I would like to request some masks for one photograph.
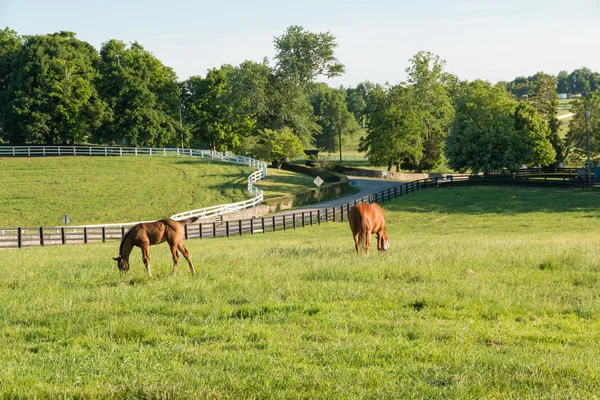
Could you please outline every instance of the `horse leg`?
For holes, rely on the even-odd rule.
[[[182,253],[188,263],[191,272],[194,276],[196,273],[196,272],[192,263],[191,256],[188,250],[184,247],[183,243],[179,243],[178,246],[179,251]]]
[[[174,262],[173,267],[173,276],[176,276],[178,267],[179,259],[179,257],[177,251],[177,244],[173,243],[169,243],[173,259]]]
[[[358,232],[354,234],[355,248],[357,252],[357,255],[360,256],[360,251],[361,237],[360,232]]]
[[[147,242],[142,242],[140,248],[141,246],[143,262],[146,267],[147,271],[149,277],[152,277],[149,254],[149,243]]]
[[[367,230],[365,239],[366,249],[366,253],[367,257],[370,253],[371,244],[370,246],[372,231],[372,230],[368,229],[370,230]]]

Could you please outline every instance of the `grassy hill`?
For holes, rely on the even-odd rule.
[[[171,259],[166,245],[149,248],[155,277],[147,280],[138,249],[134,249],[130,274],[121,277],[111,257],[117,255],[118,242],[100,244],[0,251],[0,316],[3,328],[0,337],[1,397],[170,398],[590,398],[600,392],[600,372],[597,350],[600,333],[600,259],[599,244],[600,192],[498,188],[454,188],[423,191],[383,204],[388,221],[391,248],[387,254],[355,257],[349,225],[331,223],[292,231],[240,237],[186,241],[199,274],[191,277],[183,260],[178,277],[171,277]]]
[[[47,226],[60,225],[62,214],[69,214],[72,224],[85,224],[123,222],[161,218],[183,211],[247,199],[247,176],[254,171],[249,168],[218,162],[188,158],[158,157],[50,157],[46,158],[0,158],[0,196],[2,203],[0,210],[0,226]]]

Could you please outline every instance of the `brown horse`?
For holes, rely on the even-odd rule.
[[[194,223],[199,217],[193,217],[184,220],[176,221],[168,218],[152,222],[139,223],[128,230],[121,240],[119,257],[112,258],[117,261],[118,267],[121,272],[127,272],[129,269],[129,256],[134,246],[141,247],[143,260],[147,270],[148,276],[152,276],[148,249],[150,245],[160,244],[167,241],[170,247],[174,263],[173,268],[173,275],[176,276],[179,260],[178,249],[183,255],[187,261],[193,275],[196,273],[191,260],[189,251],[183,246],[184,230],[183,224]]]
[[[374,232],[377,235],[378,241],[377,247],[379,252],[388,250],[389,246],[386,230],[385,218],[382,209],[378,204],[360,203],[351,208],[349,214],[349,221],[352,231],[355,243],[355,247],[358,255],[360,256],[360,251],[361,243],[365,240],[366,254],[369,255],[370,251],[370,244],[371,236]]]

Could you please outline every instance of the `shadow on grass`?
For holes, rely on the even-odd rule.
[[[435,212],[451,214],[485,214],[489,213],[511,215],[522,213],[542,212],[551,213],[576,212],[589,212],[594,214],[586,217],[600,218],[600,191],[596,190],[540,188],[498,187],[456,187],[452,188],[429,189],[416,193],[412,193],[389,204],[384,204],[385,208],[391,211],[396,211],[422,213]]]

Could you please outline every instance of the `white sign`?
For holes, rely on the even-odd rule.
[[[69,215],[65,214],[62,216],[62,220],[63,224],[65,224],[70,223],[70,219]]]
[[[324,181],[318,176],[317,176],[314,181],[313,181],[316,186],[319,187],[323,184]]]
[[[389,174],[387,170],[383,170],[385,171],[382,171],[382,177],[387,178]]]

